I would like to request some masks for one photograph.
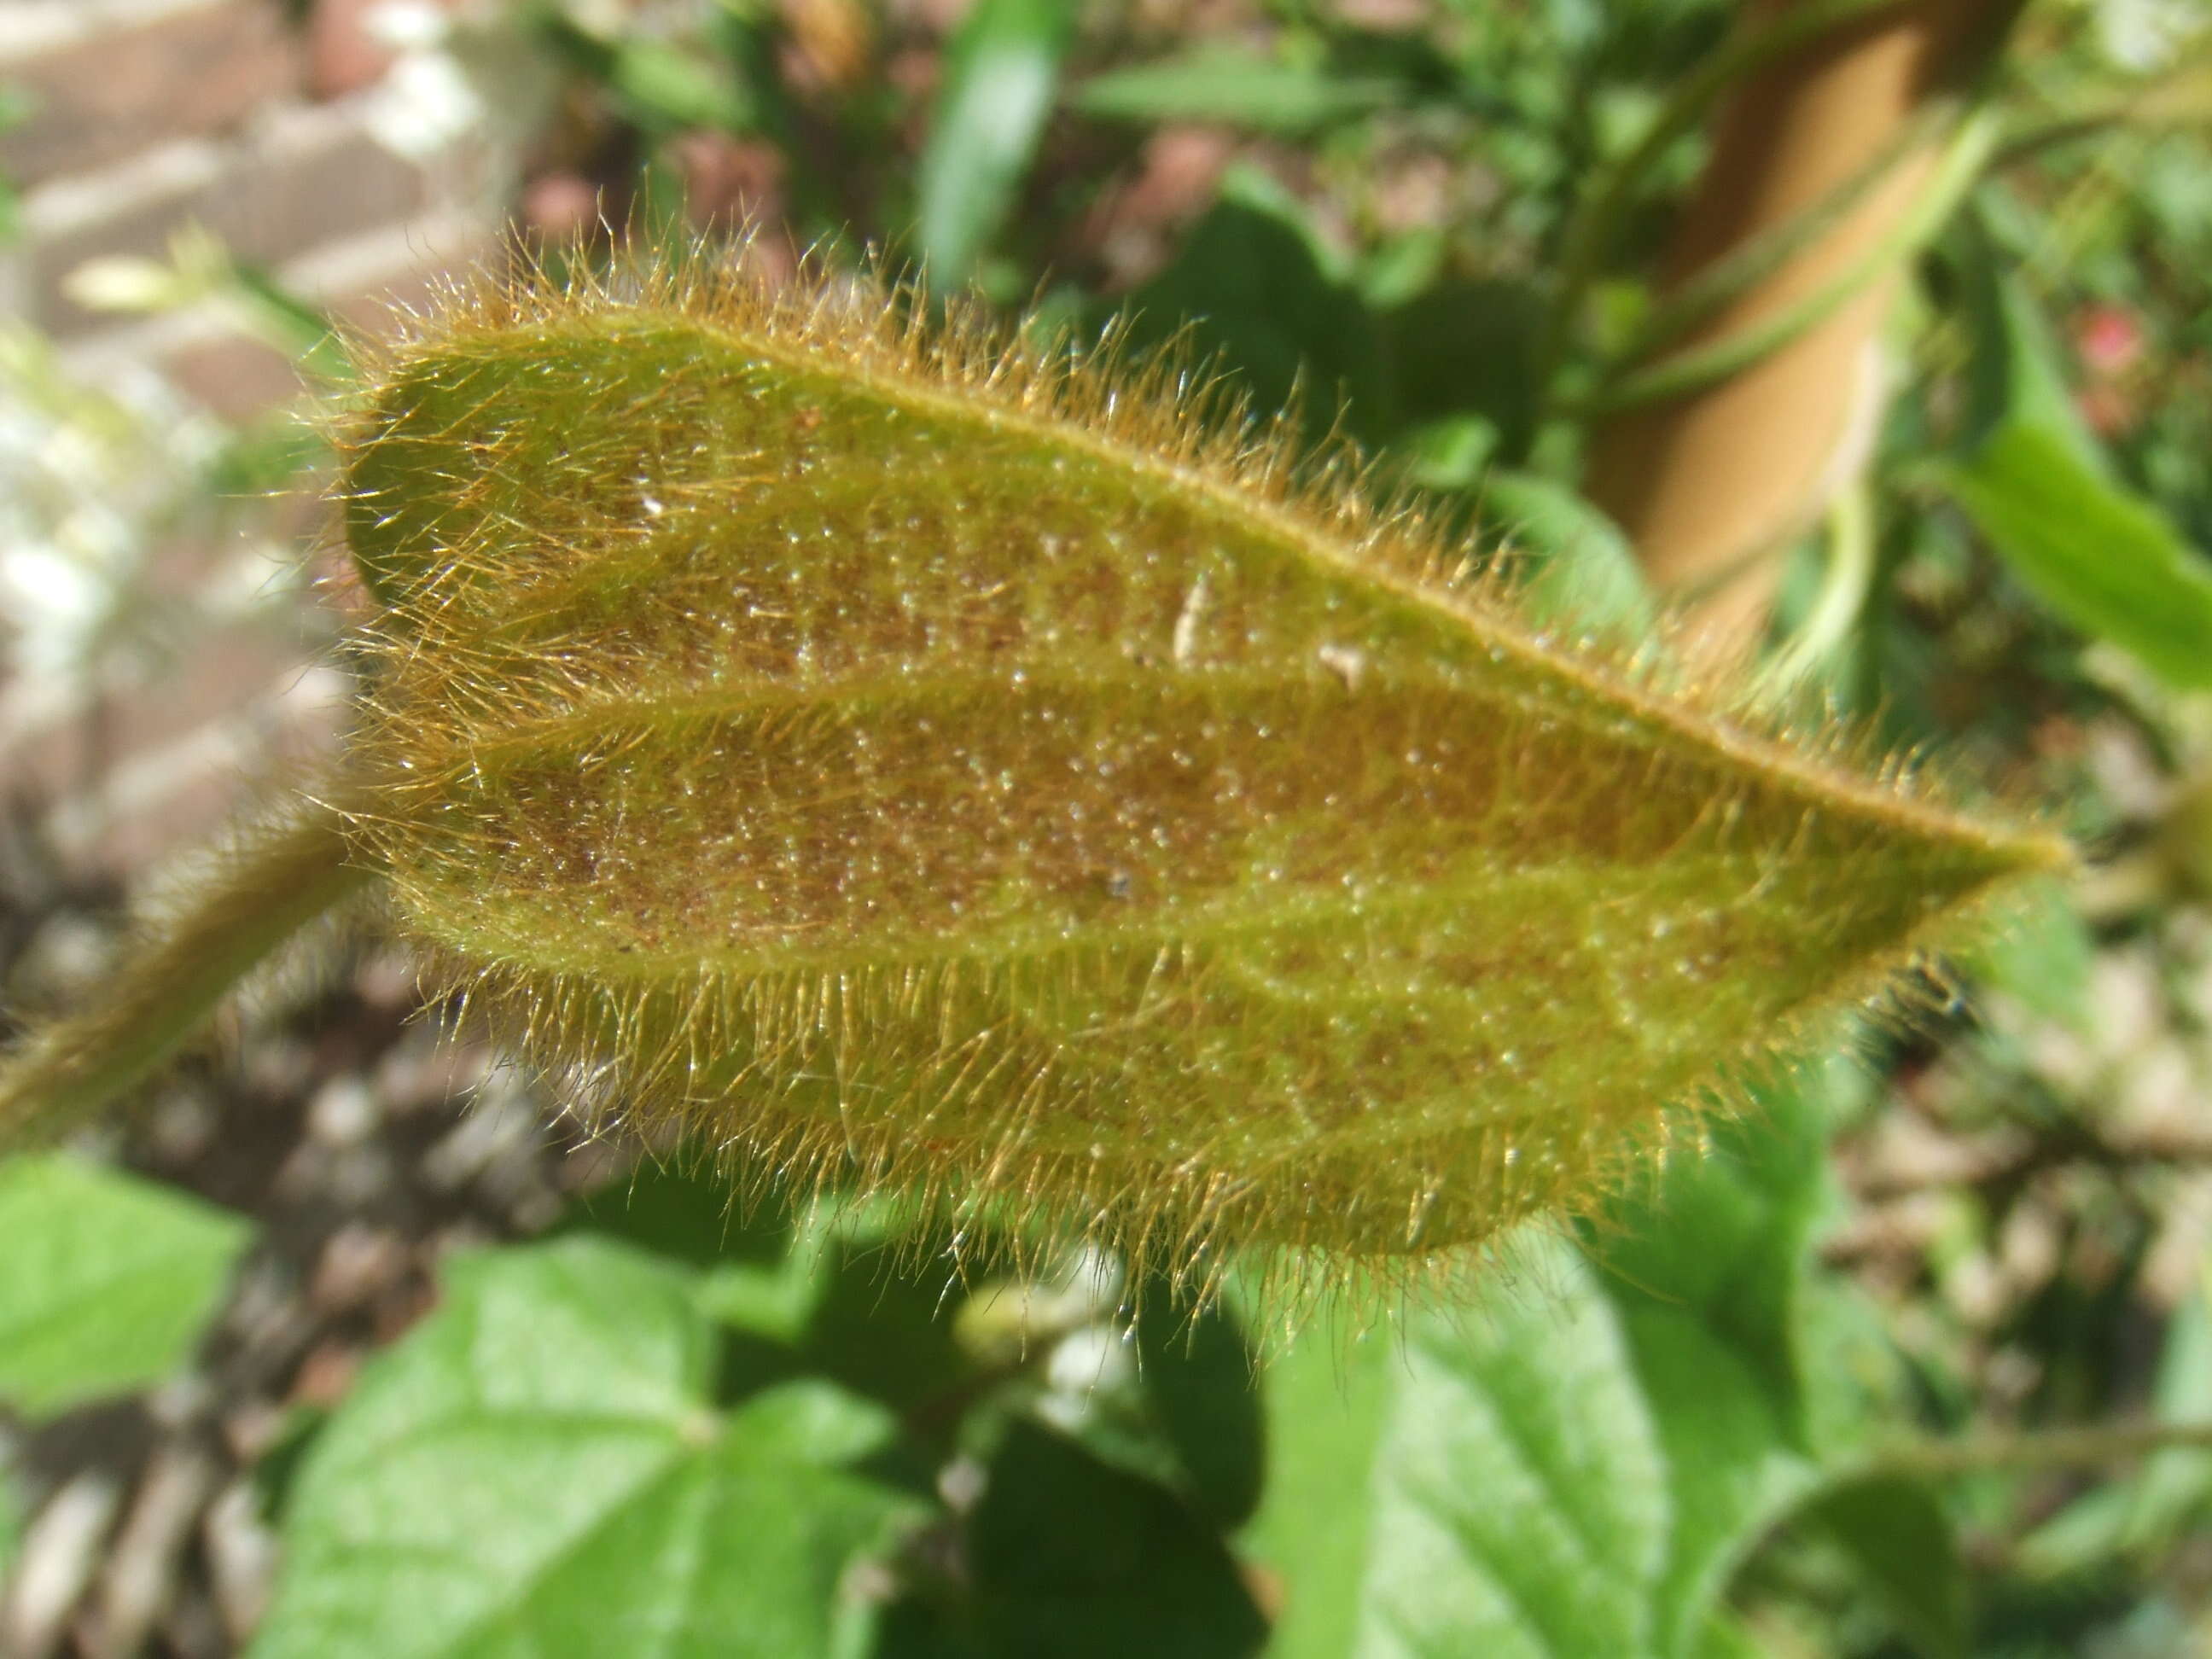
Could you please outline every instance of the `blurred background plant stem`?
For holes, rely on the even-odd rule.
[[[1755,64],[1723,102],[1714,122],[1711,152],[1668,254],[1661,304],[1760,240],[1811,220],[1818,228],[1764,270],[1757,264],[1682,343],[1685,353],[1753,333],[1781,317],[1791,324],[1742,363],[1669,396],[1609,413],[1595,430],[1587,493],[1624,526],[1654,584],[1688,599],[1711,649],[1723,655],[1744,650],[1763,630],[1781,577],[1780,553],[1862,466],[1886,394],[1878,337],[1909,252],[1896,232],[1925,214],[1926,198],[1957,188],[1944,168],[1951,121],[1926,118],[1960,100],[1995,60],[2019,7],[2016,0],[1917,0],[1845,18],[1800,46]],[[1746,34],[1774,29],[1808,8],[1782,0],[1749,0],[1737,22]]]

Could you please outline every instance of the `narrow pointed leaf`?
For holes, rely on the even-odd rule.
[[[2212,684],[2212,565],[2159,510],[2114,477],[2110,460],[2073,405],[2051,331],[2021,280],[1996,267],[1995,253],[1980,245],[1963,271],[1975,344],[1974,378],[1960,452],[1936,474],[1996,553],[2038,598],[2075,627],[2126,648],[2172,684],[2186,687]]]
[[[1236,46],[1198,46],[1186,54],[1097,74],[1083,82],[1072,99],[1074,108],[1096,118],[1146,123],[1182,122],[1212,123],[1285,134],[1300,134],[1381,108],[1403,98],[1403,88],[1387,78],[1332,74],[1325,66],[1290,63]]]
[[[919,169],[918,246],[934,284],[949,291],[959,289],[1011,211],[1053,100],[1060,64],[1073,35],[1076,9],[1073,0],[977,0],[951,40],[945,58],[945,78]]]
[[[2160,513],[2091,465],[2059,433],[2036,426],[2006,426],[1990,437],[1969,459],[1946,467],[1942,475],[1951,494],[2030,591],[2077,628],[2124,647],[2170,683],[2181,687],[2212,686],[2212,562],[2186,542]]]

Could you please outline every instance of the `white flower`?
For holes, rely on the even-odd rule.
[[[2100,50],[2113,65],[2140,74],[2160,70],[2174,62],[2191,38],[2206,31],[2208,19],[2200,0],[2105,0],[2094,9]]]
[[[185,303],[174,270],[158,260],[119,256],[91,259],[76,266],[63,281],[64,291],[75,303],[90,311],[149,312],[173,309]]]
[[[52,542],[11,542],[0,549],[0,611],[17,632],[12,652],[18,672],[33,676],[75,672],[80,667],[97,632],[113,606],[115,585],[111,575]]]
[[[369,10],[364,21],[365,30],[374,41],[396,52],[407,53],[433,51],[444,45],[452,24],[447,9],[429,0],[385,0]]]
[[[398,58],[372,95],[364,118],[374,137],[392,152],[419,161],[432,158],[477,129],[485,119],[488,109],[476,86],[454,58],[441,50],[407,52]]]

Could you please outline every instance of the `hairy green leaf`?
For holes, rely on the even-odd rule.
[[[675,1116],[799,1175],[858,1165],[864,1183],[1065,1216],[1136,1254],[1210,1272],[1206,1240],[1423,1256],[1558,1206],[1584,1210],[1688,1108],[1880,988],[1917,951],[2062,851],[2050,837],[1957,816],[1931,793],[1529,630],[1420,520],[1303,472],[1279,438],[1214,428],[1168,368],[1133,386],[1056,351],[1009,356],[987,338],[924,335],[842,289],[770,300],[736,280],[702,274],[583,291],[489,294],[382,373],[377,413],[349,447],[353,544],[389,609],[358,758],[360,855],[389,874],[397,916],[548,1062],[597,1076],[622,1111]]]
[[[0,1401],[27,1414],[45,1415],[133,1389],[163,1378],[187,1359],[252,1233],[245,1220],[191,1197],[71,1156],[36,1156],[0,1161],[0,1235],[9,1242],[0,1259]]]
[[[767,1389],[725,1413],[710,1404],[711,1326],[694,1304],[689,1273],[588,1236],[456,1262],[438,1312],[373,1366],[310,1449],[290,1505],[285,1568],[255,1658],[371,1659],[581,1659],[648,1652],[669,1659],[801,1659],[833,1651],[842,1574],[910,1503],[851,1468],[889,1438],[888,1416],[828,1383],[807,1379]]]

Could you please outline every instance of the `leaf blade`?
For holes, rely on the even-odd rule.
[[[2212,568],[2156,509],[2112,484],[2088,465],[2064,438],[2038,427],[2008,426],[1995,433],[1968,459],[1942,469],[1943,483],[1978,528],[2035,595],[2084,632],[2121,644],[2168,681],[2183,687],[2212,686]]]
[[[1501,1252],[1509,1273],[1472,1310],[1423,1309],[1407,1317],[1400,1352],[1383,1331],[1349,1345],[1325,1330],[1298,1344],[1268,1373],[1271,1486],[1249,1543],[1285,1588],[1276,1659],[1438,1659],[1473,1652],[1522,1659],[1678,1659],[1724,1642],[1722,1595],[1729,1571],[1760,1534],[1816,1486],[1819,1467],[1805,1448],[1796,1353],[1797,1291],[1821,1187],[1820,1079],[1801,1089],[1767,1091],[1765,1115],[1718,1126],[1711,1155],[1674,1160],[1649,1189],[1620,1200],[1574,1249],[1558,1239],[1522,1237]]]
[[[1328,75],[1320,65],[1297,64],[1232,46],[1202,46],[1188,52],[1093,75],[1076,87],[1070,100],[1073,108],[1097,118],[1135,122],[1212,122],[1293,137],[1389,106],[1401,95],[1397,83],[1380,77],[1348,77]]]
[[[770,1389],[724,1417],[708,1403],[709,1334],[684,1269],[582,1235],[550,1244],[495,1252],[460,1265],[441,1309],[373,1367],[310,1450],[288,1514],[288,1563],[253,1654],[342,1659],[480,1659],[525,1651],[554,1659],[650,1650],[671,1659],[827,1653],[839,1575],[906,1505],[847,1468],[890,1434],[885,1413],[811,1379]]]
[[[252,1234],[244,1219],[152,1183],[68,1156],[20,1157],[0,1164],[0,1230],[11,1242],[0,1263],[0,1397],[33,1416],[49,1414],[155,1382],[185,1360]]]
[[[356,455],[354,536],[394,607],[364,763],[387,785],[361,823],[406,918],[561,1064],[624,1079],[631,1103],[809,1170],[858,1153],[893,1191],[1105,1217],[1142,1273],[1210,1237],[1368,1256],[1425,1255],[1481,1239],[1540,1209],[1581,1206],[1662,1133],[1660,1116],[1871,992],[1928,934],[2063,850],[2036,831],[1985,825],[1643,681],[1602,647],[1568,653],[1468,579],[1449,544],[1350,492],[1308,494],[1290,453],[1189,429],[1163,380],[1152,404],[1065,364],[880,334],[844,309],[690,289],[508,318],[423,354],[385,392],[381,428]]]

